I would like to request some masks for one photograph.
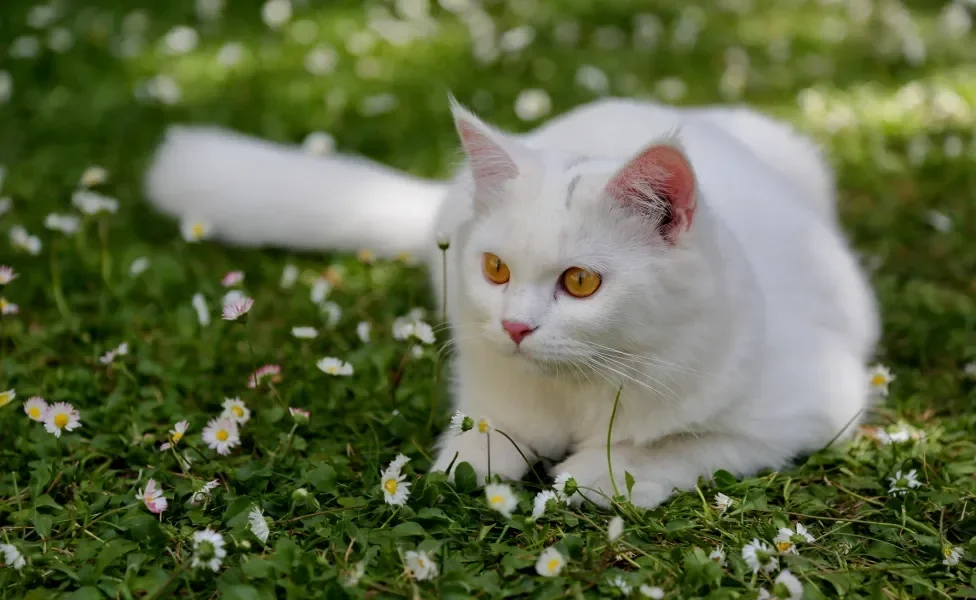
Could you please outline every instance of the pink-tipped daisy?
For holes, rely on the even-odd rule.
[[[222,317],[225,320],[234,321],[247,314],[251,309],[254,303],[253,299],[245,297],[244,300],[228,303],[223,306]]]
[[[35,395],[27,400],[24,405],[24,410],[28,417],[33,420],[39,422],[43,421],[44,415],[48,408],[48,405],[44,399]]]
[[[225,287],[233,287],[238,285],[242,283],[244,279],[245,275],[242,271],[231,271],[224,275],[224,276],[221,280],[221,284]]]
[[[18,277],[18,275],[13,268],[6,265],[0,265],[0,285],[5,285],[11,282]]]
[[[248,388],[255,388],[266,379],[273,383],[278,383],[281,379],[281,367],[276,364],[266,364],[256,370],[250,377],[247,384]]]
[[[43,418],[45,429],[56,437],[60,437],[62,431],[71,431],[80,426],[80,413],[70,403],[58,402],[49,406],[45,412]]]
[[[19,306],[6,300],[4,297],[0,297],[0,315],[11,315],[19,313]]]
[[[136,499],[142,501],[150,512],[157,514],[164,512],[168,506],[168,501],[163,495],[162,490],[157,488],[157,485],[154,479],[149,479],[144,490],[140,489],[136,496]]]
[[[310,412],[299,408],[291,407],[290,406],[289,410],[294,422],[298,424],[307,424],[310,419]]]

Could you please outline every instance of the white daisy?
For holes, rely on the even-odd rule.
[[[305,138],[302,145],[304,151],[314,155],[325,155],[331,153],[335,148],[335,141],[332,135],[325,132],[318,131],[314,132],[310,132]]]
[[[4,565],[19,571],[26,565],[26,561],[21,553],[14,545],[5,543],[0,545],[0,552],[3,556]]]
[[[188,426],[188,421],[182,420],[174,424],[174,428],[169,431],[169,441],[161,445],[160,450],[164,452],[179,443],[186,433]]]
[[[551,546],[542,551],[536,563],[536,571],[540,576],[547,577],[551,577],[558,576],[566,564],[566,559],[555,547]]]
[[[18,275],[11,266],[4,265],[0,265],[0,285],[4,285],[8,284],[18,277]]]
[[[553,485],[553,487],[563,502],[568,503],[570,498],[577,491],[578,486],[575,480],[569,472],[562,472],[556,476]]]
[[[213,489],[217,488],[220,483],[216,480],[211,480],[205,484],[200,490],[194,492],[187,504],[193,506],[197,506],[203,503],[210,495]]]
[[[28,399],[23,406],[25,412],[31,420],[41,422],[45,413],[48,408],[48,405],[44,399],[37,396],[35,396]]]
[[[70,403],[58,402],[49,406],[43,417],[45,429],[56,437],[60,437],[62,431],[71,431],[81,426],[79,412]]]
[[[609,541],[613,542],[620,538],[623,533],[624,525],[623,519],[618,516],[614,516],[609,522],[607,530],[607,534]]]
[[[342,314],[342,310],[340,306],[334,302],[329,301],[321,304],[322,311],[326,313],[326,320],[328,328],[333,328],[340,321]]]
[[[13,401],[16,397],[16,392],[13,388],[0,393],[0,408],[8,404]]]
[[[234,321],[247,314],[253,306],[254,300],[250,298],[245,298],[243,301],[223,305],[222,318],[226,320]]]
[[[289,289],[293,287],[297,281],[299,274],[299,269],[294,265],[288,264],[283,269],[279,285],[283,289]]]
[[[202,433],[203,440],[207,443],[210,448],[217,451],[221,455],[225,455],[229,454],[232,448],[240,444],[239,432],[237,423],[231,419],[222,417],[210,420]]]
[[[310,299],[312,303],[317,305],[323,303],[331,290],[331,284],[325,278],[319,277],[312,284],[310,288]]]
[[[191,568],[200,568],[205,567],[215,572],[219,571],[224,557],[226,557],[225,542],[222,535],[208,528],[194,533],[192,539],[193,556],[191,562]]]
[[[306,326],[300,326],[296,327],[293,327],[291,331],[293,337],[300,339],[313,339],[318,335],[318,331],[314,327]]]
[[[1,217],[10,211],[12,207],[12,200],[8,197],[0,197],[0,217]],[[2,76],[4,72],[0,70],[0,85],[2,85]],[[0,104],[2,104],[2,98],[0,98]],[[2,94],[2,89],[0,89],[0,94]]]
[[[795,531],[788,528],[780,528],[777,535],[774,539],[774,544],[778,552],[783,553],[787,553],[798,554],[797,543],[813,543],[815,539],[802,524],[797,523]]]
[[[443,250],[447,250],[450,245],[450,239],[448,235],[442,232],[439,232],[436,237],[436,242],[439,249]]]
[[[742,558],[755,574],[760,570],[767,573],[775,571],[779,568],[779,558],[775,553],[775,549],[768,544],[755,538],[742,548]]]
[[[619,575],[609,581],[609,584],[613,587],[617,588],[624,596],[629,596],[632,592],[632,586],[621,576]]]
[[[652,586],[644,584],[638,588],[641,595],[656,600],[660,600],[664,597],[665,593],[664,589],[656,586]]]
[[[967,377],[976,379],[976,361],[972,361],[964,365],[963,372]]]
[[[0,297],[0,315],[13,315],[19,313],[19,307],[18,305],[8,301],[4,297]]]
[[[99,359],[102,364],[112,364],[118,356],[124,356],[128,354],[128,344],[124,342],[117,347],[107,352],[103,355]]]
[[[79,184],[84,187],[89,188],[105,183],[108,178],[108,171],[103,167],[96,165],[92,165],[85,169],[80,178]]]
[[[460,411],[456,411],[454,415],[452,416],[449,428],[452,434],[456,436],[474,428],[474,420],[464,414]]]
[[[134,277],[140,275],[148,269],[151,264],[150,258],[144,257],[140,257],[133,260],[129,268],[129,274]]]
[[[890,485],[889,494],[896,495],[905,495],[911,489],[917,488],[922,485],[917,476],[917,470],[913,469],[908,472],[903,474],[902,470],[898,470],[894,476],[889,478]]]
[[[84,214],[89,215],[95,215],[102,212],[105,212],[113,214],[117,213],[119,206],[118,200],[114,198],[88,190],[78,190],[72,194],[72,204]]]
[[[475,427],[478,432],[484,434],[488,434],[493,428],[491,421],[486,417],[480,417],[475,423]]]
[[[225,398],[223,405],[223,411],[220,417],[229,419],[240,425],[245,423],[250,419],[251,412],[244,402],[238,397],[233,398]]]
[[[397,317],[394,321],[392,327],[392,334],[395,339],[400,341],[405,340],[413,334],[414,326],[414,321],[406,317]]]
[[[81,221],[77,216],[65,214],[51,213],[46,216],[44,222],[44,226],[48,229],[70,235],[78,231],[80,227]]]
[[[265,518],[260,508],[254,507],[250,512],[248,516],[249,525],[252,532],[259,540],[262,544],[266,543],[270,533],[269,527]]]
[[[10,243],[16,249],[24,251],[36,257],[41,252],[42,246],[40,239],[36,236],[29,234],[27,230],[20,225],[16,225],[11,227],[9,231]]]
[[[327,374],[335,376],[349,376],[353,374],[353,369],[352,365],[334,357],[326,357],[319,360],[316,365],[320,370]]]
[[[193,296],[191,303],[197,315],[198,323],[204,327],[210,325],[210,315],[206,300],[202,293],[198,293]]]
[[[358,323],[356,329],[356,333],[361,342],[366,343],[370,342],[371,327],[371,323],[364,321]]]
[[[185,241],[193,243],[201,241],[209,237],[212,232],[212,225],[206,221],[193,219],[183,219],[180,224],[180,228],[182,236]]]
[[[532,520],[537,520],[545,514],[548,504],[551,501],[558,503],[560,500],[556,492],[552,490],[544,490],[536,494],[533,501]]]
[[[506,484],[490,484],[485,487],[485,495],[489,506],[500,513],[507,518],[511,518],[514,510],[517,507],[518,501],[510,486]]]
[[[406,570],[411,577],[418,581],[428,580],[437,577],[439,573],[439,569],[437,565],[427,553],[418,551],[406,551],[404,557],[404,562]]]
[[[709,554],[709,559],[724,567],[727,566],[727,562],[725,553],[723,548],[719,546]]]
[[[358,562],[349,569],[343,572],[343,576],[342,585],[345,587],[353,587],[358,585],[360,580],[365,573],[365,565],[362,561]]]
[[[731,507],[733,503],[733,499],[723,493],[717,493],[714,498],[714,503],[713,505],[715,509],[719,514],[723,514]]]
[[[801,582],[786,568],[775,579],[772,593],[762,588],[759,595],[760,600],[800,600],[803,596],[803,590]]]
[[[167,510],[168,504],[168,500],[164,497],[161,489],[157,488],[157,483],[151,477],[148,481],[144,490],[140,489],[136,495],[136,499],[142,501],[150,512],[154,514],[159,514]]]
[[[425,344],[433,344],[436,340],[432,327],[428,323],[421,321],[414,323],[412,334],[413,336]]]
[[[236,270],[238,271],[231,271],[225,274],[221,280],[221,285],[224,287],[233,287],[239,285],[244,281],[245,275],[242,271]]]
[[[402,454],[398,454],[388,466],[386,471],[390,471],[394,470],[399,471],[408,463],[410,459],[406,455]]]
[[[225,307],[229,305],[241,303],[248,298],[241,290],[233,289],[229,291],[222,297],[221,304]]]
[[[381,472],[381,485],[384,495],[384,501],[393,506],[401,506],[405,504],[409,495],[411,484],[401,472],[402,465],[398,464],[394,462],[385,470]]]
[[[951,546],[947,545],[943,547],[943,553],[944,559],[942,563],[947,566],[954,566],[959,563],[963,555],[963,549],[958,546]]]
[[[879,364],[872,367],[869,372],[869,385],[872,394],[878,397],[887,397],[889,384],[895,379],[895,375],[893,375],[888,367]]]

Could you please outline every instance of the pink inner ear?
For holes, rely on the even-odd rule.
[[[691,227],[696,201],[694,174],[688,161],[679,149],[669,145],[659,145],[648,148],[636,157],[617,173],[607,186],[607,190],[612,197],[629,204],[638,204],[637,208],[650,213],[660,213],[653,204],[667,202],[668,215],[661,221],[661,233],[671,241],[675,241],[678,235]]]
[[[509,155],[501,146],[476,126],[462,119],[457,121],[457,129],[466,153],[469,159],[476,180],[487,183],[495,183],[514,178],[518,175],[518,168]]]

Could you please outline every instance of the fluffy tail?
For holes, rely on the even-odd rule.
[[[424,259],[434,243],[433,225],[437,209],[447,189],[443,183],[419,179],[356,157],[337,155],[322,157],[311,156],[296,148],[280,145],[213,128],[176,126],[170,128],[156,153],[146,179],[147,195],[151,202],[163,212],[177,218],[203,220],[212,225],[214,238],[231,244],[247,246],[274,246],[301,249],[352,251],[367,248],[385,257],[405,252]]]

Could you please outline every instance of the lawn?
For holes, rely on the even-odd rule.
[[[0,289],[0,393],[0,422],[0,598],[187,598],[602,597],[728,598],[787,597],[785,569],[800,582],[804,598],[976,598],[976,246],[976,37],[970,31],[973,2],[838,0],[402,0],[398,2],[345,0],[201,1],[96,0],[45,4],[5,0],[0,11],[0,166],[0,261],[19,275]],[[536,477],[513,486],[519,502],[510,518],[488,506],[483,483],[463,468],[456,482],[428,472],[433,442],[451,418],[441,366],[451,354],[422,269],[409,261],[225,247],[211,241],[186,242],[177,224],[155,214],[144,201],[141,174],[166,125],[179,122],[213,123],[281,141],[366,155],[423,176],[446,176],[458,150],[445,99],[448,91],[495,123],[517,131],[603,94],[652,98],[682,104],[743,101],[790,120],[824,143],[838,172],[842,220],[876,285],[886,330],[877,358],[895,377],[855,441],[802,459],[792,469],[737,481],[725,472],[651,511],[638,510],[621,498],[612,511],[554,503],[533,519],[534,497],[553,483]],[[80,414],[50,419],[58,438],[28,415],[34,397],[71,404]],[[410,483],[404,504],[389,504],[380,473],[402,453],[400,492]],[[255,300],[249,314],[235,321],[221,319],[222,300],[234,290]],[[242,424],[219,422],[227,398],[239,398],[250,414]],[[433,327],[437,340],[404,337],[404,319],[423,319]],[[87,187],[118,202],[118,210],[84,214],[79,207],[112,203],[77,191]],[[351,375],[331,375],[316,366],[325,356],[349,363]],[[756,539],[767,568],[753,569],[742,550]],[[281,369],[248,385],[253,372],[265,364]],[[315,327],[314,338],[295,337],[293,327]],[[607,534],[613,516],[622,517],[623,531]],[[189,423],[181,439],[169,433],[183,419]]]

